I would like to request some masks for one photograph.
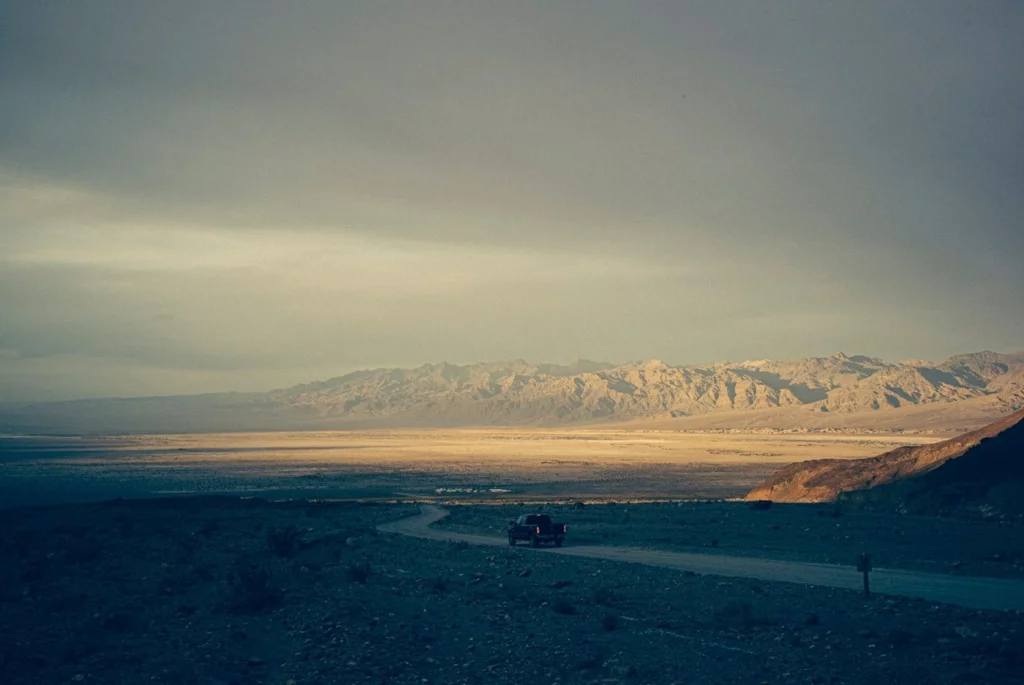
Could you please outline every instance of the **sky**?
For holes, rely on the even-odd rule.
[[[280,3],[275,0],[178,0],[174,3],[8,0],[0,4],[0,402],[269,389],[371,367],[524,359],[539,362],[661,360],[676,364],[834,354],[940,360],[959,351],[1024,349],[1024,4],[1013,0],[856,0],[561,1],[437,0]]]

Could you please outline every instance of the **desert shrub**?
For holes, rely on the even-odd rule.
[[[576,668],[579,670],[591,670],[600,668],[605,661],[604,656],[600,651],[596,651],[585,657],[577,663]]]
[[[110,616],[103,621],[102,626],[103,629],[112,632],[127,633],[135,629],[136,625],[136,621],[131,614],[123,613],[119,613]]]
[[[591,601],[595,604],[605,606],[611,605],[615,599],[613,590],[604,586],[600,586],[595,588],[591,596]]]
[[[497,597],[497,593],[492,588],[484,586],[477,589],[474,594],[475,599],[483,601],[494,601]]]
[[[372,571],[371,566],[368,562],[360,562],[351,564],[346,571],[346,576],[349,581],[363,584],[367,582]]]
[[[168,576],[163,578],[158,582],[157,586],[159,594],[168,596],[179,595],[198,582],[196,578],[189,574],[178,574]]]
[[[557,599],[552,606],[554,612],[559,614],[568,615],[576,614],[576,609],[570,602],[564,599]]]
[[[293,555],[298,545],[298,531],[294,525],[290,525],[280,529],[273,527],[269,528],[266,533],[266,539],[267,547],[276,555],[282,557],[289,557]]]
[[[601,624],[604,630],[610,632],[617,630],[620,626],[620,619],[617,615],[608,613],[604,615],[601,620]]]
[[[45,612],[52,614],[67,614],[67,613],[80,610],[86,603],[87,597],[83,594],[79,593],[60,596],[53,598],[45,603]]]
[[[751,604],[747,602],[732,602],[720,608],[714,612],[714,621],[717,627],[747,630],[772,624],[770,620],[755,613]]]
[[[199,543],[199,539],[195,534],[190,534],[176,540],[184,558],[191,559],[196,553]]]
[[[891,644],[896,647],[902,647],[910,645],[914,640],[914,635],[911,631],[903,629],[897,629],[890,632],[887,637]]]
[[[269,573],[265,568],[258,566],[250,566],[240,570],[230,578],[230,588],[227,602],[228,608],[236,612],[253,613],[272,607],[280,603],[282,596],[280,589],[275,586]]]
[[[29,563],[22,568],[20,576],[21,581],[29,583],[36,582],[43,578],[45,571],[45,567],[42,561]]]
[[[89,537],[70,538],[62,559],[69,564],[82,564],[94,561],[102,555],[103,551],[103,547],[101,543],[93,538]]]
[[[13,538],[9,544],[18,558],[23,558],[27,556],[34,547],[37,539],[36,534],[30,529],[20,529],[15,533]]]

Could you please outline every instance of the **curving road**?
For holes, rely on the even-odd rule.
[[[701,574],[748,578],[860,590],[862,586],[862,576],[851,566],[847,566],[746,557],[662,551],[625,547],[589,546],[572,546],[559,549],[549,548],[537,552],[601,559],[696,572]],[[981,577],[955,576],[891,569],[876,568],[871,575],[871,587],[873,592],[954,604],[979,609],[1024,611],[1024,581]],[[447,510],[431,505],[421,505],[421,514],[378,526],[380,531],[439,541],[463,541],[474,545],[507,546],[507,538],[440,531],[429,526],[448,515]]]

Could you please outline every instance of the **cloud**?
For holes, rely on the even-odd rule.
[[[269,0],[151,5],[98,1],[87,4],[15,2],[7,12],[0,60],[0,345],[17,350],[21,393],[38,359],[99,360],[115,377],[149,377],[144,386],[160,392],[169,367],[206,389],[251,384],[369,365],[523,357],[542,359],[663,357],[675,362],[824,353],[840,348],[889,356],[940,356],[972,347],[1019,347],[1024,334],[1023,195],[1024,45],[1024,11],[1014,4],[912,3],[650,3],[636,8],[594,3],[308,3],[286,10]]]

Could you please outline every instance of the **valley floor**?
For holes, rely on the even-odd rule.
[[[267,498],[358,498],[429,497],[440,495],[510,500],[563,498],[654,499],[728,498],[741,496],[786,463],[823,458],[855,458],[873,456],[902,445],[937,441],[939,436],[887,434],[684,433],[679,431],[466,429],[461,430],[268,433],[97,437],[0,437],[0,507],[134,497],[225,493],[255,495]]]

